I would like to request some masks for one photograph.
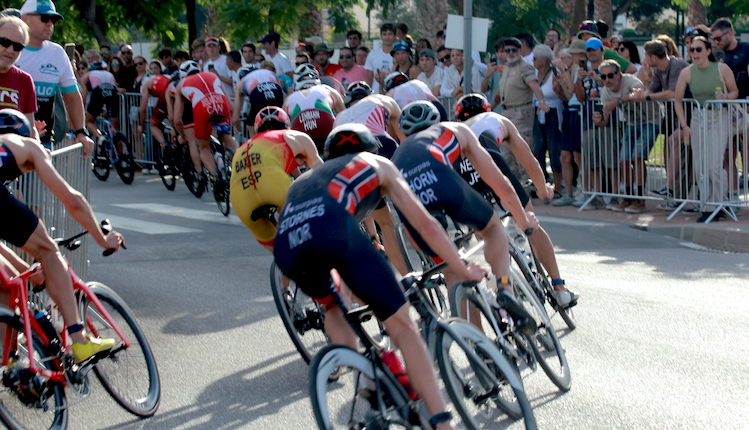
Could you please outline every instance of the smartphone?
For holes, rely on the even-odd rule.
[[[66,43],[64,47],[64,49],[69,59],[71,60],[75,59],[75,43]]]
[[[556,67],[555,66],[551,66],[551,70],[553,74],[555,77],[559,77],[558,71]]]
[[[582,59],[580,60],[579,61],[579,67],[585,71],[587,72],[588,71],[587,60]]]
[[[497,57],[494,55],[493,54],[490,58],[490,64],[492,65],[496,65],[497,63]]]
[[[602,114],[600,115],[603,115],[603,109],[604,107],[602,103],[599,102],[594,104],[594,112],[598,112]]]
[[[208,67],[209,71],[210,70],[215,68],[214,65],[215,64],[209,64]]]

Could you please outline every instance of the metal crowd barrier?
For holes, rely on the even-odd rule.
[[[455,107],[457,100],[453,97],[439,97],[438,99],[443,105],[447,112],[449,122],[450,121],[456,121],[455,112]]]
[[[54,238],[70,237],[83,231],[83,227],[69,214],[62,202],[42,183],[34,172],[28,172],[8,186],[18,200],[29,206],[44,223],[49,235]],[[66,136],[54,145],[61,147],[51,153],[53,165],[62,177],[75,189],[88,198],[91,166],[91,158],[83,158],[83,145],[79,143],[73,145],[70,138]],[[79,249],[69,253],[66,256],[72,268],[85,281],[87,269],[87,236],[83,236],[82,245]],[[26,261],[31,263],[34,258],[19,249],[13,249]]]
[[[688,204],[713,212],[707,223],[722,209],[736,221],[736,208],[749,206],[749,164],[747,143],[749,123],[746,101],[708,101],[703,109],[696,100],[684,100],[683,107],[693,135],[688,145],[675,112],[673,100],[662,102],[629,102],[613,111],[606,127],[595,126],[592,121],[593,113],[602,110],[603,106],[599,100],[590,100],[585,103],[580,122],[582,141],[582,191],[588,197],[580,210],[592,203],[597,196],[664,201],[660,207],[672,211],[669,221]]]

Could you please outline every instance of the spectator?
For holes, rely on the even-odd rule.
[[[134,58],[133,63],[137,74],[134,80],[131,88],[128,88],[128,92],[140,93],[143,80],[148,74],[148,63],[146,58],[142,56],[138,56]]]
[[[643,66],[640,59],[639,51],[637,47],[634,42],[627,40],[621,42],[616,50],[622,57],[630,62],[635,65],[638,74]]]
[[[533,49],[535,46],[535,39],[531,34],[527,33],[519,33],[516,37],[521,43],[520,54],[524,60],[530,64],[533,64]]]
[[[691,27],[687,28],[683,37],[685,42],[686,56],[687,62],[691,63],[690,51],[692,39],[698,36],[702,36],[709,40],[712,39],[711,32],[707,26],[703,25],[698,25],[693,28]]]
[[[546,153],[548,153],[554,180],[555,196],[562,197],[562,168],[560,159],[561,149],[561,130],[564,101],[564,94],[556,77],[557,72],[552,74],[552,63],[554,55],[551,49],[547,45],[543,44],[535,47],[533,51],[534,66],[538,80],[538,84],[541,90],[542,98],[534,97],[534,105],[539,106],[534,117],[533,132],[533,152],[543,171],[547,182],[549,176],[546,166]],[[540,106],[541,101],[545,102],[547,108],[543,110]]]
[[[254,58],[254,60],[255,64],[259,67],[261,67],[262,62],[266,60],[266,57],[262,54],[256,54]],[[269,61],[271,60],[267,60],[268,62]]]
[[[99,52],[102,60],[108,64],[111,62],[113,55],[111,48],[108,44],[101,44],[99,48]]]
[[[445,46],[446,41],[445,38],[445,30],[441,30],[437,32],[436,37],[436,45],[439,47]]]
[[[366,63],[368,56],[369,52],[370,52],[368,47],[364,46],[359,46],[356,51],[356,64],[363,67],[367,64]]]
[[[462,50],[454,48],[451,52],[451,65],[446,72],[439,90],[439,94],[443,97],[451,97],[458,99],[463,96],[464,68],[464,55]],[[472,83],[475,87],[479,86],[482,80],[479,72],[476,67],[472,67],[470,72],[471,74]]]
[[[432,50],[432,46],[430,42],[426,39],[422,38],[423,39],[420,39],[416,42],[415,55],[418,60],[420,57],[420,52],[424,49],[428,49]]]
[[[127,89],[119,87],[119,75],[122,69],[124,62],[120,56],[114,55],[109,64],[109,70],[115,78],[118,83],[118,92],[124,94]]]
[[[598,31],[599,37],[604,45],[608,48],[613,48],[608,41],[608,33],[610,28],[608,24],[602,20],[596,20],[595,25]]]
[[[178,68],[185,61],[191,60],[189,55],[186,51],[178,50],[174,55],[174,60]]]
[[[341,82],[346,88],[351,83],[359,81],[366,81],[367,72],[365,68],[356,64],[355,63],[355,58],[354,49],[349,47],[344,47],[339,50],[339,61],[341,68],[333,74],[333,78]]]
[[[148,69],[149,69],[150,76],[151,75],[157,76],[163,74],[164,68],[161,62],[157,60],[152,60],[149,65]]]
[[[656,40],[662,43],[666,46],[668,55],[673,56],[680,58],[681,57],[678,52],[678,49],[673,39],[668,36],[664,34],[656,36]]]
[[[224,55],[229,52],[231,48],[229,43],[224,37],[220,36],[221,37],[218,37],[220,52],[221,55]]]
[[[435,97],[440,97],[439,88],[442,83],[444,76],[444,72],[440,67],[436,67],[437,61],[437,56],[431,49],[425,48],[420,51],[419,56],[419,65],[422,71],[418,76],[417,79],[425,83],[432,92]]]
[[[242,47],[241,51],[245,64],[251,64],[254,62],[254,58],[256,51],[256,47],[253,43],[246,42]]]
[[[191,45],[192,53],[192,57],[198,64],[202,68],[205,62],[209,60],[208,54],[206,48],[206,44],[204,39],[195,39]]]
[[[178,71],[178,65],[174,62],[171,49],[167,48],[161,49],[158,54],[158,57],[164,67],[163,74],[168,75],[172,75]]]
[[[348,47],[355,51],[361,44],[362,38],[362,33],[356,30],[350,30],[347,34],[347,41]]]
[[[293,77],[293,68],[288,58],[278,50],[280,40],[280,36],[276,33],[268,33],[260,41],[262,48],[271,58],[277,71],[277,75],[283,74],[288,76],[289,78]]]
[[[393,44],[393,47],[390,53],[393,58],[394,71],[402,72],[408,76],[411,80],[416,79],[421,71],[418,66],[414,65],[411,61],[411,51],[409,45],[404,41],[399,40]]]
[[[560,43],[560,34],[558,30],[554,29],[549,29],[546,33],[544,41],[544,44],[551,48],[553,52],[556,52],[557,48]]]
[[[302,42],[303,43],[298,43],[295,48],[295,52],[296,54],[307,53],[308,55],[309,51],[309,48],[307,44]]]
[[[395,34],[396,38],[400,41],[406,41],[408,36],[409,28],[407,24],[403,23],[396,23],[395,26],[396,31]]]
[[[297,54],[295,58],[295,66],[297,67],[303,64],[310,63],[308,64],[313,64],[311,58],[307,52],[302,52]]]
[[[20,19],[21,18],[21,14],[19,9],[13,8],[7,8],[0,12],[0,15],[5,16],[11,16],[16,17]]]
[[[269,60],[263,60],[260,65],[260,68],[263,69],[271,71],[276,74],[276,68],[275,63]]]
[[[493,61],[488,67],[488,71],[481,84],[481,92],[488,94],[491,104],[491,108],[493,112],[501,114],[502,110],[499,97],[499,84],[504,63],[506,62],[506,55],[504,52],[504,42],[505,38],[499,38],[494,45],[494,49],[496,56],[496,61]]]
[[[134,82],[138,73],[133,62],[133,50],[131,45],[123,45],[120,51],[120,56],[123,61],[118,77],[118,83],[119,87],[124,89],[128,92],[132,90]]]
[[[22,18],[28,27],[28,42],[16,64],[17,67],[31,75],[37,92],[37,120],[42,121],[46,124],[45,133],[40,133],[42,144],[49,150],[53,149],[53,136],[55,104],[54,92],[59,88],[69,117],[69,123],[74,129],[74,143],[84,143],[84,157],[92,153],[93,143],[85,129],[85,118],[83,101],[77,86],[75,77],[70,60],[61,46],[50,41],[56,23],[62,18],[51,1],[39,3],[35,0],[26,0],[21,9]],[[51,68],[56,68],[57,74],[48,73]]]
[[[94,49],[88,49],[86,52],[86,59],[89,65],[91,64],[100,62],[101,60],[100,54]]]
[[[229,70],[231,74],[233,92],[230,94],[235,94],[237,86],[239,82],[239,77],[237,72],[242,65],[242,56],[238,50],[234,50],[227,53],[225,57],[226,59],[226,65]]]
[[[712,25],[711,30],[713,38],[719,48],[723,51],[724,55],[723,62],[729,66],[734,74],[737,86],[739,90],[739,99],[747,99],[749,95],[749,78],[748,74],[749,56],[749,44],[741,42],[736,38],[734,28],[729,18],[720,18]]]
[[[326,44],[323,43],[315,46],[315,61],[318,67],[321,76],[331,76],[342,67],[338,64],[333,64],[329,62],[329,58],[334,54],[334,50],[332,49],[329,50]]]
[[[3,16],[0,20],[0,37],[10,42],[8,46],[0,46],[0,86],[3,90],[0,96],[0,105],[4,108],[12,108],[24,114],[32,125],[36,123],[34,115],[37,110],[36,95],[32,76],[18,68],[15,64],[29,40],[28,26],[19,18],[12,16]],[[32,138],[39,139],[37,127],[31,126]]]
[[[613,35],[609,37],[608,41],[610,46],[612,50],[618,52],[619,45],[621,44],[621,40],[618,35]]]
[[[580,30],[577,34],[577,38],[587,42],[589,39],[594,38],[598,39],[603,49],[603,54],[604,56],[601,61],[606,60],[614,60],[619,64],[624,73],[635,74],[637,71],[636,67],[619,55],[614,51],[603,44],[598,33],[598,28],[594,21],[585,21],[579,26]]]
[[[508,118],[517,128],[520,134],[526,142],[533,142],[533,124],[536,110],[532,104],[534,93],[539,103],[538,109],[548,111],[549,107],[546,103],[538,83],[538,79],[534,67],[523,59],[519,52],[522,45],[520,40],[516,38],[507,38],[504,42],[504,51],[507,59],[500,78],[499,89],[500,103],[502,107],[502,115]],[[520,165],[512,152],[508,149],[502,150],[508,145],[501,145],[500,150],[502,155],[515,175],[520,179],[522,183],[526,183],[529,179],[527,172]]]
[[[451,63],[450,56],[451,50],[447,48],[442,44],[437,51],[438,59],[440,63],[441,68],[445,71],[450,67]]]
[[[680,73],[675,96],[675,109],[687,144],[692,140],[694,161],[696,166],[706,166],[705,178],[698,182],[702,199],[710,202],[723,201],[728,198],[728,185],[723,162],[729,139],[729,124],[731,115],[727,113],[725,108],[714,107],[712,110],[708,110],[701,121],[700,115],[692,115],[691,124],[687,124],[682,102],[688,84],[694,98],[703,106],[707,100],[717,99],[724,100],[735,100],[739,93],[732,71],[728,65],[717,62],[709,42],[699,35],[693,39],[691,49],[693,64]],[[705,205],[700,208],[702,215],[697,222],[705,222],[716,208]],[[712,220],[718,220],[725,217],[725,213],[721,210]],[[716,95],[716,88],[720,88],[724,92]],[[702,160],[703,154],[707,156],[707,160]],[[693,135],[692,129],[697,130]]]
[[[81,60],[76,62],[75,75],[77,80],[86,73],[89,67],[89,63],[84,59]]]
[[[232,74],[226,63],[226,57],[221,54],[221,41],[216,37],[209,37],[205,39],[205,49],[208,55],[208,60],[202,65],[202,71],[212,73],[217,76],[222,85],[225,94],[232,94],[233,87]]]
[[[375,94],[381,93],[384,78],[392,71],[393,65],[393,58],[390,54],[396,37],[395,33],[396,31],[393,23],[384,23],[380,29],[380,34],[382,42],[382,48],[376,50],[372,50],[368,55],[365,67],[367,71],[367,84],[369,84]]]

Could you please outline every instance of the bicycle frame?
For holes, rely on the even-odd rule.
[[[15,277],[11,277],[0,265],[0,284],[10,292],[9,308],[22,318],[25,333],[33,333],[39,337],[43,344],[47,345],[50,341],[38,322],[31,314],[28,307],[28,292],[26,287],[28,278],[39,271],[42,266],[38,263],[34,263],[29,269]],[[98,299],[89,288],[74,272],[65,259],[73,285],[74,291],[80,291],[89,299],[96,309],[105,319],[123,341],[124,345],[116,350],[129,348],[131,344]],[[67,380],[64,370],[55,371],[38,367],[33,359],[29,359],[29,369],[36,374],[39,374],[50,380],[64,384]],[[7,366],[12,339],[13,327],[6,328],[2,361],[2,366]],[[33,336],[27,335],[26,341],[29,357],[33,357]],[[62,348],[66,348],[68,344],[68,333],[64,329],[60,335]],[[54,358],[55,368],[64,369],[59,355]],[[87,329],[95,331],[92,324],[86,324]],[[92,335],[99,337],[97,333],[92,332]]]

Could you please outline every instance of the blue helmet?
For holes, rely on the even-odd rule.
[[[99,70],[106,70],[106,63],[104,62],[94,62],[90,64],[89,69],[90,71]]]
[[[17,110],[9,108],[0,110],[0,134],[14,133],[24,137],[31,137],[31,127],[27,118],[24,114]]]

